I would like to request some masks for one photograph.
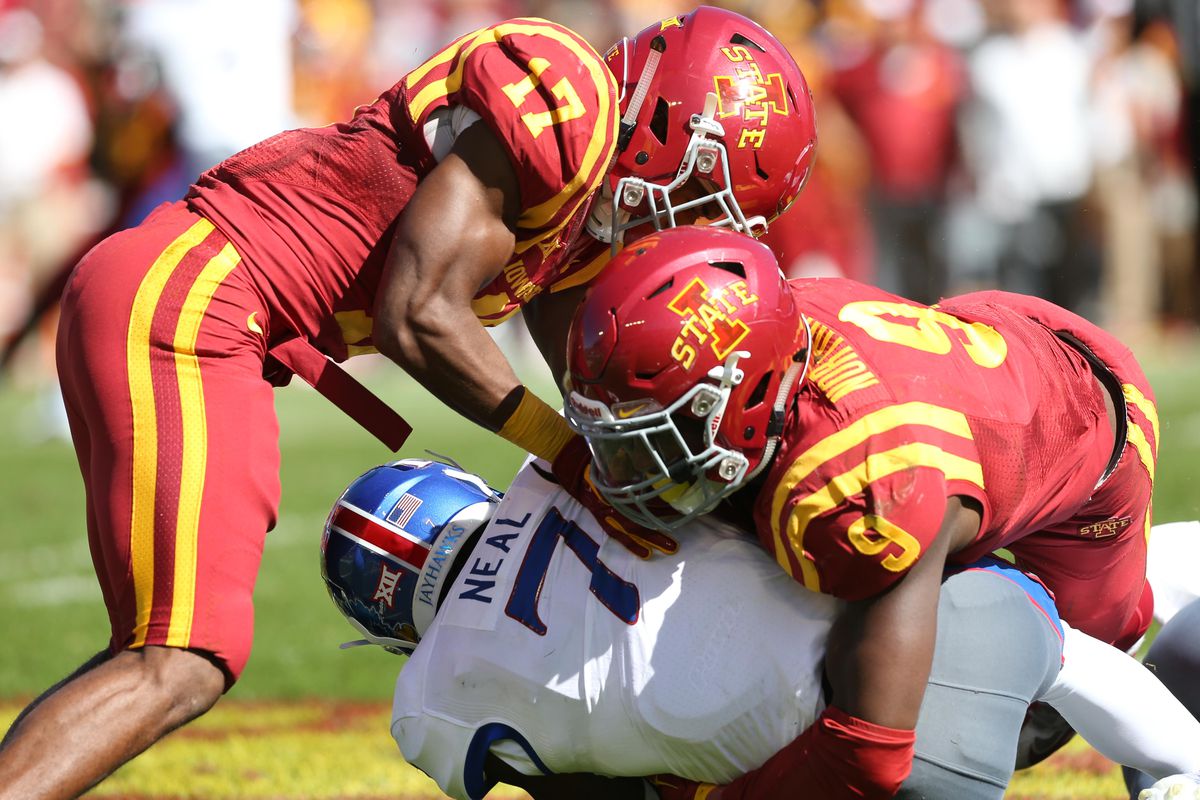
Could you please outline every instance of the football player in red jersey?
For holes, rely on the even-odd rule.
[[[485,330],[526,307],[536,341],[561,373],[566,326],[584,287],[606,261],[583,244],[586,228],[605,254],[627,235],[697,218],[750,233],[788,206],[804,182],[816,140],[811,100],[795,61],[769,33],[741,15],[706,7],[658,23],[600,55],[570,29],[536,18],[503,21],[457,39],[341,124],[281,133],[228,159],[199,177],[184,201],[161,207],[137,228],[114,234],[83,257],[65,290],[58,348],[60,378],[86,488],[89,542],[111,621],[110,646],[24,710],[0,746],[0,798],[76,796],[169,731],[207,710],[238,679],[252,639],[252,589],[266,532],[274,524],[279,493],[277,431],[270,386],[299,373],[393,447],[403,440],[403,422],[333,363],[359,353],[381,351],[463,415],[553,463],[555,474],[627,547],[641,555],[675,546],[669,536],[629,525],[595,494],[588,479],[589,451],[552,407],[525,390]]]
[[[1158,426],[1151,387],[1129,351],[1095,325],[1037,298],[987,291],[925,306],[840,278],[785,281],[769,249],[747,237],[694,227],[656,233],[627,248],[593,286],[573,323],[568,344],[570,375],[567,418],[590,441],[599,491],[629,519],[667,531],[705,512],[721,513],[752,530],[785,570],[806,587],[850,601],[831,635],[826,669],[838,679],[831,705],[809,732],[762,767],[709,797],[889,798],[912,767],[914,732],[935,637],[939,583],[944,568],[1007,547],[1021,567],[1045,580],[1069,624],[1122,648],[1132,644],[1148,626],[1151,600],[1144,574]]]

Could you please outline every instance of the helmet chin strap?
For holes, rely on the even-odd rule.
[[[410,653],[415,649],[417,643],[402,639],[377,636],[371,633],[357,620],[349,616],[346,620],[366,638],[345,642],[340,645],[338,649],[347,649],[359,646],[374,645],[386,648],[390,647],[400,649]]]
[[[782,434],[786,400],[794,384],[803,384],[811,362],[811,325],[809,319],[801,313],[801,319],[805,329],[806,339],[803,362],[793,361],[783,375],[772,410],[771,419],[768,429],[768,436],[761,460],[743,479],[743,483],[747,483],[757,476],[772,459]]]
[[[630,102],[621,120],[617,144],[617,153],[623,152],[628,146],[637,123],[637,119],[662,55],[666,48],[665,41],[661,35],[655,37],[651,42],[648,55],[637,84],[631,97]]]
[[[637,119],[665,48],[665,41],[659,36],[653,40],[639,79],[625,112],[620,121],[617,144],[609,164],[610,171],[617,158],[628,146],[637,125]],[[586,224],[587,231],[595,238],[604,243],[613,245],[613,256],[618,251],[616,232],[629,216],[614,203],[612,188],[606,178],[592,205]],[[628,75],[628,57],[623,64],[624,78]],[[627,50],[629,43],[627,38],[622,41]],[[626,81],[622,79],[621,90],[623,94]]]

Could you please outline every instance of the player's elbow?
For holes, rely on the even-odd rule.
[[[373,332],[373,342],[378,351],[406,369],[422,365],[431,349],[436,350],[435,340],[452,334],[453,326],[449,321],[454,317],[452,305],[443,298],[426,296],[419,301],[413,297],[404,297],[385,304],[381,303],[377,306]]]

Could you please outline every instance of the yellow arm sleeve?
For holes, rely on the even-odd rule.
[[[518,406],[498,432],[500,436],[536,456],[552,462],[567,443],[576,435],[561,415],[534,393],[526,389]]]

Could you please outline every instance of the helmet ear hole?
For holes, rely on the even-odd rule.
[[[649,124],[649,130],[654,137],[660,144],[665,145],[667,140],[668,132],[669,104],[660,96],[657,100],[654,112]]]
[[[761,404],[764,400],[772,378],[774,375],[774,371],[767,371],[760,379],[752,391],[748,396],[744,408],[751,409]]]
[[[675,281],[673,276],[649,294],[646,299],[650,299],[657,296],[673,287]]]
[[[709,265],[715,268],[734,274],[743,279],[746,279],[746,270],[742,263],[735,261],[710,261]]]
[[[634,373],[634,378],[639,381],[646,382],[652,382],[663,370],[657,370],[655,371],[638,371]]]
[[[760,180],[766,181],[770,178],[767,172],[763,170],[758,154],[754,153],[755,171]]]
[[[760,52],[765,53],[766,49],[761,45],[740,33],[734,33],[729,40],[732,45],[740,45],[752,47]]]

